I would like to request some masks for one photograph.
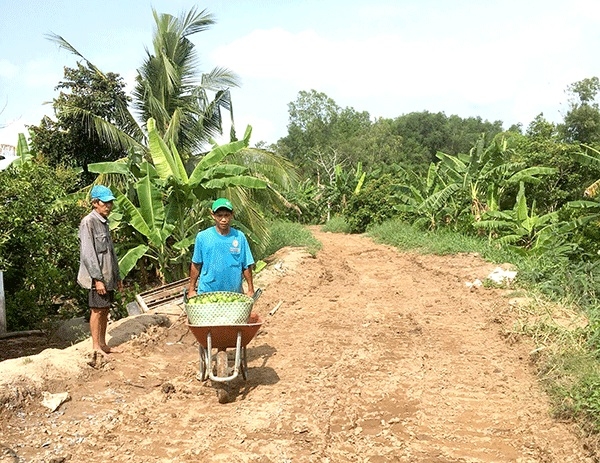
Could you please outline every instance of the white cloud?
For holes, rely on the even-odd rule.
[[[306,31],[295,34],[279,29],[255,31],[244,37],[216,50],[213,59],[239,73],[243,78],[258,79],[268,79],[294,85],[299,90],[313,88],[317,90],[334,89],[337,95],[345,97],[400,99],[452,95],[465,99],[485,103],[503,98],[514,90],[516,84],[509,71],[501,62],[489,59],[489,54],[499,56],[504,44],[489,44],[484,51],[482,45],[430,38],[428,42],[407,40],[399,35],[379,35],[360,41],[351,39],[343,40],[326,39],[313,31]]]
[[[121,74],[125,84],[125,91],[129,96],[134,89],[135,89],[136,83],[136,79],[138,74],[137,70],[131,69],[124,72],[126,73]]]
[[[489,22],[473,22],[472,28],[456,33],[451,37],[437,34],[432,26],[430,34],[408,34],[404,31],[371,34],[363,39],[334,39],[310,30],[295,33],[279,28],[257,30],[213,51],[213,61],[238,72],[244,81],[270,81],[273,88],[283,85],[296,91],[314,89],[325,92],[341,105],[368,111],[377,116],[394,117],[409,111],[436,110],[459,114],[464,117],[480,115],[485,118],[511,123],[519,121],[525,124],[538,114],[551,106],[557,108],[565,99],[564,91],[569,84],[595,74],[586,73],[574,63],[584,63],[585,68],[595,67],[599,76],[600,67],[590,65],[581,54],[584,37],[581,26],[582,11],[566,12],[555,9],[552,14],[541,12],[534,17],[517,17],[509,21],[491,17]],[[263,105],[269,105],[268,95],[263,95]]]
[[[566,103],[565,89],[569,84],[587,77],[600,76],[600,63],[595,64],[596,27],[600,14],[594,0],[544,0],[493,2],[396,2],[376,0],[368,3],[351,2],[324,28],[324,22],[309,20],[310,11],[292,21],[285,17],[251,22],[263,26],[233,41],[210,52],[210,62],[229,68],[241,76],[242,86],[233,98],[238,133],[248,124],[253,126],[252,141],[266,140],[270,142],[285,134],[286,106],[302,90],[315,89],[326,93],[340,105],[370,112],[373,117],[395,117],[411,111],[440,111],[465,117],[474,116],[511,123],[519,121],[526,124],[540,112],[551,119],[556,119],[560,105]],[[63,65],[73,66],[77,58],[64,51],[25,62],[0,58],[0,78],[12,78],[0,91],[0,109],[4,100],[9,102],[0,123],[20,117],[36,125],[45,112],[51,112],[51,107],[41,105],[55,96],[54,88],[63,77]],[[140,47],[150,37],[147,28],[138,25],[138,29],[114,30],[99,41],[101,52],[90,47],[83,39],[73,38],[74,45],[105,71],[119,72],[125,78],[128,93],[133,88],[135,68],[141,64]],[[18,80],[21,94],[11,87]],[[200,45],[201,55],[210,49]],[[0,139],[8,131],[0,128]]]
[[[240,113],[235,115],[236,135],[238,139],[243,137],[248,125],[252,127],[252,131],[250,139],[250,146],[253,146],[262,141],[269,143],[276,141],[281,135],[276,132],[276,128],[271,120],[263,118],[251,113]],[[223,122],[223,135],[215,138],[218,144],[228,143],[230,140],[230,131],[231,125],[229,119],[226,118]]]
[[[9,78],[15,77],[18,73],[18,66],[15,65],[9,61],[5,59],[0,59],[0,77]]]
[[[251,145],[254,145],[261,141],[271,142],[276,140],[275,128],[271,120],[259,117],[256,117],[251,114],[246,115],[242,115],[236,123],[237,136],[242,137],[248,125],[252,126]]]

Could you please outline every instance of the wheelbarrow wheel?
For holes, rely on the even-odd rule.
[[[209,376],[208,372],[206,356],[207,356],[207,352],[202,345],[199,345],[199,371],[196,377],[198,381],[205,381]]]
[[[228,360],[227,353],[226,349],[219,349],[216,356],[216,362],[217,376],[222,377],[228,376]],[[218,385],[217,394],[219,403],[227,403],[229,400],[229,395],[225,384],[221,383]]]

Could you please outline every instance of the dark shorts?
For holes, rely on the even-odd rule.
[[[89,292],[88,304],[90,308],[109,308],[114,300],[114,291],[107,291],[107,293],[103,295],[98,294],[98,293],[95,289],[91,289]]]

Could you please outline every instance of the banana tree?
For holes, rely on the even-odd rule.
[[[504,211],[487,211],[484,215],[482,220],[472,225],[477,228],[492,232],[491,236],[495,236],[498,243],[508,246],[519,252],[542,254],[548,252],[567,252],[572,248],[566,242],[565,237],[568,230],[572,229],[572,225],[559,221],[558,212],[556,211],[541,215],[537,215],[535,201],[528,208],[525,192],[525,183],[521,181],[515,204],[512,210]]]
[[[398,185],[395,195],[399,202],[395,208],[400,212],[408,215],[414,225],[420,228],[435,229],[443,219],[444,216],[450,212],[446,206],[447,202],[451,201],[451,197],[454,192],[458,190],[458,187],[450,185],[443,185],[438,174],[438,164],[431,163],[425,176],[420,175],[411,170],[400,168],[404,178]]]
[[[580,163],[584,166],[590,166],[596,168],[600,168],[600,151],[593,147],[585,144],[581,146],[587,149],[586,150],[593,154],[588,154],[584,152],[577,152],[573,154],[574,159]],[[599,180],[594,181],[591,185],[587,186],[584,192],[584,196],[589,198],[593,198],[597,196],[600,191],[600,178]]]
[[[349,171],[345,170],[342,164],[336,164],[331,171],[332,174],[325,185],[323,191],[327,212],[326,221],[330,220],[333,213],[339,213],[345,209],[350,196],[359,194],[366,179],[366,173],[362,169],[362,163],[358,162],[356,168]]]
[[[478,221],[484,212],[498,210],[501,197],[509,185],[517,185],[521,182],[534,183],[540,182],[541,176],[554,174],[557,169],[545,167],[526,167],[524,163],[509,161],[511,153],[506,141],[503,137],[496,137],[489,146],[485,149],[483,138],[479,139],[468,155],[462,154],[451,156],[440,152],[436,155],[440,162],[439,174],[443,177],[446,188],[451,191],[454,199],[462,201],[470,210],[474,221]]]
[[[168,243],[175,227],[174,223],[167,219],[160,189],[154,184],[150,172],[135,184],[134,188],[138,206],[133,203],[127,196],[117,191],[117,204],[122,216],[135,231],[127,244],[129,248],[119,262],[119,267],[122,277],[128,274],[142,257],[146,257],[150,260],[156,262],[154,266],[157,270],[157,275],[161,281],[165,282],[165,275],[171,262],[176,263],[176,258],[168,247]]]
[[[600,191],[600,178],[586,187],[583,194],[586,199],[568,202],[566,205],[567,210],[577,211],[579,215],[572,222],[575,227],[583,227],[589,224],[593,224],[600,227],[600,202],[598,202],[598,195]],[[600,151],[593,147],[588,145],[582,145],[588,152],[582,152],[574,153],[574,158],[584,166],[588,166],[596,168],[600,168]]]

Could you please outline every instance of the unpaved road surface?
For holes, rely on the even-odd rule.
[[[219,404],[212,384],[196,380],[198,356],[196,340],[181,320],[171,316],[171,326],[154,326],[122,345],[123,353],[113,355],[108,364],[89,362],[67,378],[56,376],[48,366],[42,386],[17,391],[0,411],[0,462],[258,462],[408,462],[423,463],[538,462],[594,462],[567,424],[554,421],[549,414],[549,403],[538,384],[529,354],[533,347],[526,340],[510,335],[512,316],[506,290],[488,289],[469,290],[464,282],[485,278],[494,267],[470,255],[443,257],[402,253],[364,237],[324,233],[312,230],[324,246],[315,259],[297,251],[279,252],[270,265],[271,279],[260,282],[265,291],[254,307],[265,323],[248,346],[249,378],[230,384],[231,403]],[[52,393],[69,392],[70,399],[53,412],[41,405],[41,389]],[[274,315],[268,315],[281,302]]]

